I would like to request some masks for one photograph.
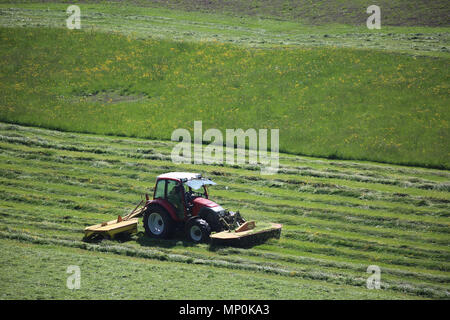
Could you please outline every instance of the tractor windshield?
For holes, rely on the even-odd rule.
[[[211,180],[207,179],[194,179],[186,182],[185,185],[195,190],[197,190],[204,186],[205,185],[216,185],[216,183]]]
[[[188,202],[192,201],[195,197],[209,198],[208,197],[206,189],[206,185],[215,185],[217,184],[212,181],[207,179],[195,179],[184,182],[184,184],[186,192],[186,197]]]

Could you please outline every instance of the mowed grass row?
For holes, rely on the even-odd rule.
[[[365,212],[372,213],[366,209],[392,211],[390,215],[391,219],[394,212],[396,218],[408,217],[407,219],[418,222],[418,218],[423,216],[422,220],[431,222],[434,216],[447,216],[445,208],[448,201],[448,193],[432,190],[402,189],[406,192],[422,193],[422,197],[416,195],[409,197],[407,193],[396,194],[398,187],[391,191],[395,195],[392,195],[390,201],[380,201],[374,196],[368,204],[367,198],[362,197],[356,188],[351,190],[343,196],[339,193],[335,195],[329,192],[330,185],[311,184],[308,180],[300,182],[306,184],[310,183],[315,189],[308,194],[302,186],[298,189],[287,188],[271,176],[267,176],[259,181],[254,180],[257,175],[242,176],[239,169],[230,169],[224,168],[219,172],[212,170],[211,174],[220,176],[226,183],[229,195],[236,190],[245,191],[255,199],[265,195],[264,191],[270,192],[271,198],[286,205],[293,202],[294,205],[300,205],[295,200],[301,199],[303,204],[308,201],[311,209],[323,209],[338,208],[339,204],[345,203],[354,214],[360,214]],[[123,177],[115,183],[105,187],[115,191],[125,188],[128,192],[132,187],[136,193],[148,192],[146,182],[136,181],[139,177],[134,170],[137,166],[141,172],[154,173],[169,169],[169,167],[159,166],[150,168],[139,162],[122,162],[116,156],[114,160],[108,157],[107,162],[94,161],[94,165],[88,167],[84,166],[82,171],[66,170],[75,162],[79,164],[86,164],[86,160],[95,160],[85,157],[80,161],[75,160],[77,154],[81,155],[85,153],[76,152],[66,153],[72,155],[71,159],[57,157],[57,163],[48,164],[48,154],[54,153],[48,148],[57,148],[61,145],[44,143],[45,139],[38,139],[47,148],[29,148],[16,145],[14,148],[19,148],[22,155],[36,163],[41,162],[39,158],[44,160],[39,169],[30,168],[26,169],[42,178],[51,179],[55,182],[60,182],[58,177],[49,177],[55,169],[65,172],[63,182],[72,184],[83,183],[89,178],[89,188],[99,188],[104,189],[103,181],[99,181],[92,177],[100,164],[102,171],[108,176]],[[27,164],[27,160],[21,159],[12,160],[8,155],[7,147],[3,144],[5,164],[3,173],[11,178],[21,174],[14,173],[14,166]],[[237,181],[241,183],[250,183],[244,180],[250,180],[253,185],[258,185],[258,191],[249,191],[234,183]],[[16,137],[14,141],[33,143],[33,139],[28,139],[25,134],[21,141]],[[228,171],[239,172],[241,177],[230,177]],[[73,143],[65,146],[68,150],[73,148]],[[418,201],[424,201],[420,207],[415,207]],[[364,189],[365,193],[374,193],[373,190]],[[30,130],[30,135],[42,130]],[[6,130],[16,128],[13,126],[6,126]],[[378,184],[373,182],[372,188],[376,188]],[[398,204],[394,202],[403,202],[406,204]],[[321,189],[327,190],[324,195]],[[407,216],[411,213],[417,216]],[[383,196],[389,194],[384,191]],[[232,195],[239,198],[239,194]],[[157,162],[166,164],[166,162],[152,161]],[[38,158],[33,152],[39,154]],[[383,212],[384,216],[390,214]],[[124,166],[130,168],[124,170]],[[374,215],[377,216],[376,210]]]
[[[203,120],[203,129],[214,128],[222,130],[233,128],[280,129],[280,149],[285,152],[343,159],[357,159],[445,168],[449,168],[449,131],[447,58],[416,57],[376,51],[327,47],[315,48],[297,48],[279,47],[268,50],[247,48],[219,43],[192,43],[167,40],[140,40],[122,35],[57,29],[15,28],[1,28],[0,33],[0,82],[0,120],[63,130],[164,139],[169,140],[175,128],[193,129],[193,122],[185,119]]]
[[[162,12],[171,17],[176,17],[179,12],[183,12],[186,20],[193,17],[209,16],[212,21],[217,20],[217,16],[232,19],[245,25],[245,20],[249,20],[256,25],[259,19],[261,24],[266,20],[282,23],[292,22],[296,23],[300,22],[313,27],[343,25],[365,26],[366,21],[369,16],[366,12],[368,5],[364,0],[349,0],[344,3],[336,2],[315,2],[308,0],[256,0],[249,2],[244,0],[200,2],[196,0],[180,0],[173,2],[149,0],[138,0],[131,2],[126,2],[119,0],[102,1],[90,0],[80,0],[77,4],[88,11],[99,8],[103,9],[97,14],[97,19],[102,19],[105,13],[114,12],[118,14],[130,13],[132,19],[144,12]],[[419,0],[406,1],[402,0],[380,0],[376,3],[382,9],[382,26],[449,26],[448,19],[449,10],[444,0],[437,0],[430,3]],[[70,0],[0,0],[5,6],[41,8],[49,11],[55,7],[64,9],[71,4]],[[240,29],[239,25],[234,29]]]
[[[0,128],[1,198],[0,221],[2,238],[40,246],[72,247],[151,259],[211,266],[224,272],[250,271],[262,274],[292,278],[294,282],[316,281],[325,287],[329,285],[344,285],[349,291],[364,289],[367,265],[376,264],[382,268],[383,290],[388,297],[403,292],[412,297],[448,298],[449,280],[448,191],[441,186],[448,182],[449,173],[445,171],[344,161],[324,160],[281,155],[281,163],[285,169],[292,170],[303,165],[313,167],[316,172],[350,173],[353,165],[358,175],[380,166],[380,174],[393,173],[394,184],[386,185],[377,180],[365,182],[334,178],[327,184],[319,184],[314,179],[327,179],[293,174],[262,176],[256,170],[226,166],[173,165],[168,159],[173,143],[125,138],[83,135],[1,124]],[[112,219],[131,210],[145,192],[151,193],[156,175],[173,170],[202,171],[220,184],[211,190],[212,198],[231,210],[239,209],[246,218],[284,223],[282,238],[247,250],[231,248],[211,248],[206,245],[193,246],[179,238],[167,241],[154,241],[145,236],[141,225],[139,234],[127,242],[121,243],[105,241],[99,244],[84,244],[81,240],[85,226]],[[346,194],[320,193],[321,189],[340,188],[339,182],[350,185],[352,192]],[[385,198],[361,198],[358,189],[390,196]],[[418,178],[419,183],[407,186],[401,184]],[[298,179],[303,185],[291,186],[290,179]],[[153,159],[139,157],[143,155],[154,155]],[[416,201],[423,201],[422,206],[416,206]],[[428,184],[428,188],[421,188],[421,183]],[[307,185],[312,190],[300,188]]]
[[[82,20],[81,29],[99,32],[115,32],[141,39],[153,38],[180,41],[212,41],[236,44],[249,47],[268,48],[280,46],[311,46],[315,47],[330,46],[373,49],[416,55],[448,57],[450,38],[448,26],[442,25],[438,27],[410,26],[387,26],[386,21],[387,14],[383,13],[383,25],[381,29],[369,30],[366,25],[366,17],[361,17],[357,25],[341,24],[336,23],[320,25],[310,25],[301,20],[285,21],[275,18],[261,18],[253,16],[243,16],[241,11],[238,17],[226,14],[183,11],[182,6],[175,9],[167,9],[144,6],[135,2],[103,3],[95,2],[79,4]],[[0,2],[0,26],[13,27],[49,27],[66,28],[67,10],[69,4],[48,2],[42,3],[4,3]],[[357,11],[366,13],[362,5]],[[407,10],[418,14],[416,6],[414,10]],[[302,7],[302,14],[308,10]],[[434,18],[431,22],[437,22]]]

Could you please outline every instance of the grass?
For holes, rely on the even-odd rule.
[[[248,1],[242,0],[208,1],[186,0],[167,1],[157,0],[133,0],[127,5],[149,8],[166,8],[172,10],[181,10],[193,13],[222,14],[243,18],[254,17],[265,19],[269,18],[279,21],[300,21],[306,24],[321,25],[335,23],[354,25],[364,24],[368,16],[366,9],[370,4],[363,0],[337,1],[285,0],[258,0]],[[383,24],[393,26],[448,26],[448,17],[449,11],[446,0],[436,0],[430,3],[422,0],[378,0],[377,5],[381,8]],[[98,1],[83,1],[78,1],[81,5],[104,4],[123,4],[122,0]],[[42,3],[47,6],[49,1],[36,0],[20,1],[2,0],[2,2],[16,4],[22,2]],[[73,4],[70,0],[59,0],[58,3]]]
[[[367,4],[361,0],[340,1],[198,1],[188,0],[81,1],[82,31],[65,29],[66,9],[72,1],[0,1],[0,197],[0,266],[2,270],[0,299],[449,299],[450,280],[449,219],[450,187],[448,54],[449,42],[448,9],[444,1],[378,1],[382,11],[382,30],[368,30],[365,25]],[[145,193],[152,194],[155,176],[168,171],[199,171],[219,183],[210,189],[210,197],[229,210],[237,210],[261,227],[273,222],[284,224],[281,238],[247,249],[191,244],[181,234],[170,240],[157,240],[146,237],[141,221],[136,235],[125,241],[82,242],[83,228],[129,213]],[[175,128],[192,129],[194,120],[203,120],[203,128],[280,128],[280,165],[279,173],[263,177],[256,165],[200,165],[172,163],[170,155],[175,143],[168,140]],[[81,290],[69,290],[66,286],[68,265],[81,267]],[[381,290],[367,290],[368,265],[381,267]]]
[[[280,150],[292,153],[341,159],[355,159],[444,168],[449,168],[448,91],[447,58],[416,57],[365,50],[335,48],[280,48],[273,50],[261,50],[216,43],[182,43],[169,40],[138,40],[121,35],[51,29],[3,28],[0,34],[2,40],[0,65],[2,86],[1,91],[0,120],[70,131],[164,139],[169,139],[173,130],[180,128],[193,129],[192,115],[203,122],[203,127],[224,130],[232,125],[236,128],[280,128]]]
[[[281,276],[259,274],[243,271],[235,271],[231,274],[226,270],[217,269],[212,270],[208,267],[191,264],[181,264],[133,257],[115,256],[107,253],[91,252],[82,249],[64,248],[57,246],[32,244],[0,239],[0,246],[4,254],[0,257],[0,263],[8,276],[0,276],[2,287],[1,299],[13,299],[19,296],[23,299],[166,299],[221,299],[225,296],[231,299],[284,299],[295,298],[311,299],[316,297],[331,298],[343,293],[350,298],[379,298],[381,293],[362,289],[344,293],[348,286],[331,285],[324,287],[320,281],[309,280],[298,283]],[[67,266],[76,264],[81,268],[81,288],[77,290],[70,290],[66,288]],[[404,297],[400,294],[392,294],[391,298],[398,299]],[[19,279],[20,287],[17,281],[11,281],[12,278]]]
[[[302,20],[293,19],[283,20],[276,18],[263,18],[245,15],[225,14],[221,11],[205,13],[201,11],[188,11],[180,5],[177,9],[169,9],[162,7],[152,7],[112,2],[104,3],[95,2],[84,2],[80,4],[82,15],[82,30],[119,33],[139,39],[166,39],[178,41],[213,41],[236,44],[247,47],[270,48],[282,46],[297,47],[325,47],[362,48],[401,53],[418,56],[448,57],[449,43],[449,27],[444,24],[436,27],[422,26],[392,26],[384,23],[380,30],[369,30],[366,26],[366,17],[362,18],[356,26],[334,21],[324,24],[309,24]],[[47,2],[43,3],[13,3],[0,1],[0,25],[7,27],[17,26],[24,27],[51,27],[66,28],[66,11],[68,4]]]
[[[62,132],[0,123],[0,165],[2,192],[0,196],[0,245],[2,249],[0,264],[8,277],[3,277],[2,298],[139,299],[183,299],[194,283],[200,289],[191,299],[304,299],[315,298],[382,299],[449,298],[449,244],[448,189],[442,189],[442,184],[448,183],[450,177],[447,171],[353,161],[319,159],[281,154],[280,163],[286,172],[271,176],[260,176],[258,172],[241,167],[202,165],[176,165],[167,161],[174,142]],[[194,245],[179,237],[163,241],[148,238],[139,223],[139,233],[126,242],[105,241],[89,244],[81,241],[85,226],[112,219],[131,210],[145,192],[151,193],[156,175],[174,170],[201,172],[214,179],[219,185],[210,188],[211,198],[230,210],[239,209],[244,217],[261,223],[276,222],[284,224],[281,238],[247,249]],[[65,287],[67,265],[80,265],[82,274],[82,289],[72,292]],[[382,271],[382,290],[368,290],[365,286],[367,265],[379,265]],[[334,172],[336,177],[319,184],[318,173]],[[302,176],[289,173],[301,168],[308,168]],[[383,175],[390,176],[391,185],[385,185]],[[362,181],[348,180],[350,176],[369,179]],[[170,286],[160,284],[169,278]],[[337,194],[331,190],[348,190]],[[372,194],[374,198],[361,195]]]

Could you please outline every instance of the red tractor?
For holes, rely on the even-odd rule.
[[[204,179],[200,174],[183,172],[170,172],[157,177],[153,200],[147,202],[143,220],[145,230],[148,235],[155,238],[167,238],[171,236],[176,228],[183,227],[188,238],[194,242],[203,242],[209,240],[211,232],[219,232],[237,228],[246,222],[238,212],[232,212],[224,209],[219,205],[208,199],[207,185],[213,185],[217,184],[208,179]]]
[[[123,233],[131,234],[137,232],[138,217],[143,215],[143,224],[147,235],[154,238],[165,239],[173,235],[175,230],[182,228],[189,240],[196,243],[214,240],[219,244],[244,246],[248,243],[247,239],[252,239],[256,238],[264,240],[271,237],[279,237],[281,233],[281,224],[265,224],[258,228],[254,221],[245,221],[239,213],[226,210],[216,203],[208,199],[207,185],[216,185],[213,181],[202,177],[201,174],[184,172],[171,172],[157,176],[155,188],[152,201],[146,194],[146,200],[141,202],[131,213],[124,217],[119,217],[114,220],[85,228],[85,239],[99,237],[112,239],[117,235]]]

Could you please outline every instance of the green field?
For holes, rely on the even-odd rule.
[[[268,50],[253,49],[218,43],[183,43],[166,40],[134,40],[130,37],[102,33],[76,32],[60,29],[44,29],[2,28],[0,32],[2,45],[0,49],[1,120],[62,130],[163,139],[170,139],[173,129],[193,127],[193,120],[202,120],[204,128],[217,128],[225,131],[232,123],[234,128],[280,128],[280,150],[291,153],[346,159],[356,159],[444,168],[450,168],[449,146],[450,136],[449,128],[448,59],[389,54],[368,50],[320,47],[316,48],[280,48]]]
[[[316,159],[282,154],[280,174],[262,177],[259,172],[245,168],[185,165],[176,165],[169,162],[172,142],[68,133],[0,123],[1,172],[0,235],[1,240],[2,298],[133,298],[156,299],[163,298],[312,299],[331,298],[372,299],[449,298],[449,173],[444,171],[359,162]],[[282,238],[248,249],[212,248],[207,245],[192,245],[181,237],[164,241],[152,240],[143,234],[143,226],[139,224],[140,233],[127,242],[104,241],[92,244],[82,242],[84,227],[113,219],[130,211],[146,192],[151,192],[157,175],[163,172],[182,170],[201,172],[214,179],[218,184],[210,189],[212,199],[232,210],[239,209],[246,219],[283,223]],[[80,265],[82,276],[82,289],[73,291],[65,287],[67,265]],[[382,290],[366,290],[367,266],[376,264],[382,269]]]
[[[450,40],[448,24],[435,22],[439,21],[429,15],[436,16],[431,10],[419,16],[428,18],[423,24],[411,26],[396,17],[397,24],[393,25],[385,21],[387,16],[383,15],[383,28],[378,30],[368,30],[364,18],[359,18],[359,24],[338,23],[336,20],[326,24],[307,24],[307,20],[284,17],[285,19],[255,15],[248,16],[234,12],[226,13],[220,10],[207,13],[198,10],[184,11],[182,6],[178,6],[179,9],[168,9],[163,7],[126,5],[114,2],[106,4],[97,1],[93,3],[81,3],[82,17],[82,29],[99,32],[113,32],[128,35],[138,39],[168,39],[185,42],[212,41],[235,44],[248,47],[269,48],[280,46],[299,47],[320,47],[367,48],[411,55],[449,57]],[[66,27],[66,11],[68,4],[56,3],[26,3],[14,4],[0,0],[0,25],[9,27],[13,26],[30,27]],[[336,12],[333,8],[324,8],[330,15]],[[365,7],[354,11],[365,12]],[[299,13],[308,12],[302,9]]]
[[[449,27],[436,17],[446,16],[447,8],[439,1],[425,11],[418,1],[413,12],[424,20],[414,26],[394,15],[386,14],[382,30],[367,30],[364,18],[359,25],[349,20],[312,24],[300,16],[308,12],[322,17],[324,11],[337,12],[330,3],[318,5],[317,12],[294,6],[289,12],[277,18],[271,14],[281,3],[252,2],[255,12],[242,11],[247,4],[238,2],[224,2],[222,9],[211,3],[206,11],[186,0],[177,2],[177,10],[169,9],[157,1],[137,1],[142,6],[107,2],[81,2],[83,32],[66,30],[65,25],[67,3],[40,2],[12,4],[8,0],[0,4],[0,25],[9,27],[1,29],[0,66],[1,91],[0,120],[61,130],[164,139],[170,139],[171,132],[177,128],[192,128],[194,120],[203,120],[204,127],[224,129],[231,126],[245,128],[284,128],[280,133],[281,151],[304,155],[343,159],[353,159],[450,169],[449,90],[448,63]],[[397,0],[390,8],[397,12],[406,11],[412,4]],[[360,1],[352,1],[344,11],[359,12]]]
[[[361,0],[333,1],[291,0],[254,0],[250,1],[238,0],[203,1],[193,0],[135,0],[126,2],[122,0],[83,0],[79,1],[63,0],[56,1],[48,0],[1,0],[0,3],[12,4],[16,7],[20,4],[40,4],[45,8],[51,7],[54,2],[66,5],[77,4],[91,8],[95,6],[100,5],[106,8],[113,5],[124,5],[127,11],[137,11],[169,9],[171,11],[181,11],[186,12],[184,16],[204,14],[213,15],[217,14],[238,17],[245,21],[252,17],[278,21],[299,21],[304,24],[316,26],[334,24],[359,25],[367,19],[366,8],[370,5],[367,1]],[[422,0],[377,0],[377,5],[382,8],[383,18],[383,24],[390,26],[443,26],[448,27],[448,16],[450,12],[447,1],[443,0],[435,0],[431,2]]]
[[[449,65],[450,31],[447,1],[379,0],[382,11],[382,30],[367,30],[365,1],[256,0],[212,1],[177,0],[89,1],[0,1],[0,268],[0,299],[450,299],[450,158]],[[171,171],[201,172],[219,184],[209,189],[211,198],[229,210],[239,210],[247,220],[283,223],[282,237],[248,249],[213,247],[188,243],[181,235],[161,242],[147,237],[140,221],[138,234],[127,241],[82,242],[84,228],[129,213],[146,193],[152,193],[156,175]],[[175,165],[171,160],[171,133],[178,128],[190,129],[201,119],[205,129],[280,129],[280,169],[276,175],[262,175],[255,165]],[[66,29],[66,6],[77,3],[82,11],[82,30]],[[70,290],[66,287],[67,267],[74,264],[81,267],[81,290]],[[367,290],[368,265],[381,267],[381,290]]]

